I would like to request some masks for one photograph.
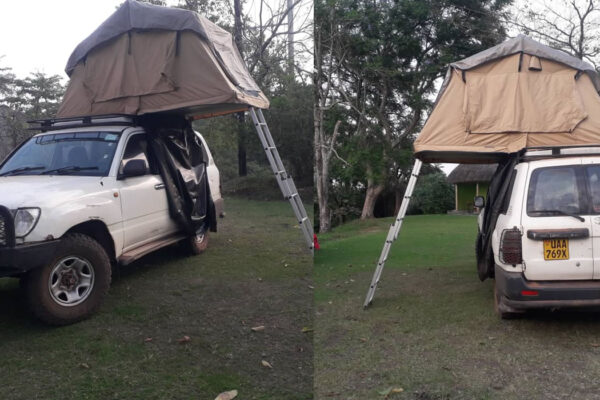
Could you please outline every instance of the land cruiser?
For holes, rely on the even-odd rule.
[[[203,137],[188,125],[187,130],[167,129],[161,131],[138,125],[138,121],[130,117],[106,116],[102,117],[41,121],[40,132],[15,149],[0,165],[0,277],[16,277],[22,280],[30,307],[36,316],[49,324],[69,324],[88,316],[99,307],[109,287],[111,279],[111,265],[125,265],[161,247],[184,241],[195,255],[206,249],[209,229],[216,230],[216,216],[222,213],[223,205],[219,185],[219,173]],[[176,216],[185,210],[194,222],[194,230],[187,229]],[[189,162],[190,147],[198,149],[194,162]]]
[[[528,150],[501,165],[492,181],[485,206],[479,218],[479,232],[477,240],[478,269],[480,278],[495,277],[495,308],[502,318],[508,318],[535,308],[553,309],[567,307],[587,307],[600,305],[600,148],[586,148],[570,147],[558,149],[541,148]],[[483,206],[483,198],[475,198],[476,206]]]

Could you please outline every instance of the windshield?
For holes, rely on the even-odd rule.
[[[120,133],[112,132],[73,132],[71,133],[61,133],[44,135],[31,138],[16,151],[0,168],[0,176],[17,175],[29,175],[52,174],[94,176],[104,176],[108,175],[115,151],[120,137]]]

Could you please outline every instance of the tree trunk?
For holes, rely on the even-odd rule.
[[[331,228],[331,213],[328,204],[328,163],[327,154],[323,150],[323,112],[316,99],[314,107],[314,147],[315,169],[316,180],[317,198],[319,210],[319,233],[328,232]],[[315,98],[318,99],[318,88],[315,84]]]
[[[238,121],[237,143],[238,149],[238,176],[247,176],[246,138],[245,131],[245,112],[235,114]],[[241,0],[234,0],[234,41],[243,59],[244,54],[242,32],[242,22],[241,17],[242,13]]]
[[[238,150],[238,176],[247,176],[247,166],[246,143],[246,138],[245,113],[241,112],[236,114],[236,118],[238,121],[237,142]]]
[[[295,66],[294,57],[294,26],[293,19],[294,21],[293,10],[293,6],[294,0],[287,0],[287,6],[289,10],[287,18],[288,26],[288,39],[287,37],[288,43],[287,42],[288,50],[288,72],[290,76],[294,76],[294,70]]]
[[[383,192],[385,186],[381,184],[377,184],[369,183],[367,189],[361,215],[361,220],[373,218],[374,214],[374,209],[376,201],[381,193]]]

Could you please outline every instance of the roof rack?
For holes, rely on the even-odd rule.
[[[112,114],[108,115],[89,116],[66,118],[57,118],[38,120],[32,120],[27,122],[32,125],[28,130],[39,130],[43,132],[62,129],[112,125],[113,126],[133,126],[137,125],[137,120],[136,116],[120,114]],[[37,124],[37,126],[33,126],[33,124]]]
[[[600,155],[600,144],[592,145],[589,144],[585,145],[559,146],[541,146],[527,147],[519,154],[520,158],[525,159],[548,158],[554,158],[567,157],[577,155]]]

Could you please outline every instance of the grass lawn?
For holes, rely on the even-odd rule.
[[[561,399],[565,398],[592,399],[600,398],[600,385],[596,379],[600,374],[600,320],[598,312],[539,312],[518,320],[501,321],[493,311],[493,281],[479,282],[476,273],[474,255],[476,219],[469,216],[426,215],[408,217],[387,261],[372,307],[363,312],[362,305],[391,220],[387,219],[349,223],[319,237],[321,248],[315,255],[315,397],[321,399],[383,399],[385,391],[392,387],[404,390],[387,395],[389,399]]]
[[[100,312],[92,318],[72,326],[53,328],[37,322],[24,307],[17,279],[0,279],[0,399],[214,399],[221,391],[238,389],[240,399],[312,399],[313,354],[311,333],[303,333],[303,327],[312,327],[312,259],[288,203],[283,201],[253,201],[229,198],[225,202],[227,216],[219,221],[219,232],[211,233],[208,251],[197,257],[189,257],[177,246],[166,248],[114,273],[112,288]],[[265,325],[264,331],[252,332],[251,327]],[[184,336],[190,336],[190,342],[177,343]],[[260,364],[264,360],[271,364],[272,369]]]

